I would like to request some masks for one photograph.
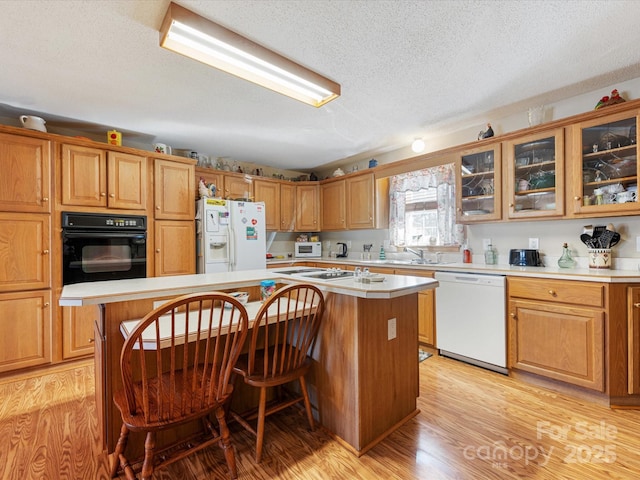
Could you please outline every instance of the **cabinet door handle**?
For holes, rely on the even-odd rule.
[[[513,312],[509,314],[511,315],[510,316],[515,319],[516,318],[516,314]]]
[[[45,255],[49,254],[49,250],[46,249],[41,252]]]
[[[156,253],[160,253],[160,249],[156,249]]]
[[[548,292],[550,295],[555,297],[557,295],[555,291],[551,289],[549,290],[548,291]]]
[[[49,305],[49,302],[46,302],[42,305],[45,307],[49,307],[50,303]]]
[[[512,208],[514,208],[514,204],[513,203],[509,203],[509,207]]]
[[[106,195],[106,193],[105,192],[101,192],[100,195],[101,197],[105,197]]]
[[[636,308],[640,308],[640,303],[635,303],[632,305]]]
[[[115,198],[115,195],[116,194],[112,193],[109,195],[111,198]]]
[[[95,339],[93,338],[89,338],[88,340],[88,344],[89,342],[90,344],[95,342]]]
[[[49,198],[47,197],[43,197],[42,201],[44,202],[48,202],[49,200]]]
[[[159,205],[155,207],[157,208],[155,209],[160,210],[160,206]]]
[[[581,199],[581,197],[579,196],[574,196],[574,200],[576,201],[580,201]]]

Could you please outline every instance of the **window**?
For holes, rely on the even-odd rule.
[[[392,244],[399,246],[456,245],[455,210],[455,164],[446,164],[394,176],[390,178],[390,239]]]

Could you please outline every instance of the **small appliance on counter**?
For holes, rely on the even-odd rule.
[[[339,250],[337,254],[336,253],[336,257],[341,258],[346,258],[348,255],[347,248],[347,244],[345,243],[338,242],[337,245],[339,246]]]
[[[295,257],[322,257],[322,243],[318,241],[319,242],[306,242],[308,241],[300,242],[296,241],[294,247],[294,253]]]
[[[535,249],[511,249],[509,256],[509,264],[513,266],[543,266],[540,257],[539,251]]]

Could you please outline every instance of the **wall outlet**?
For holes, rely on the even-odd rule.
[[[636,239],[636,251],[639,252],[640,252],[640,236],[637,236]]]
[[[539,238],[529,238],[529,249],[539,249]]]
[[[491,238],[485,238],[482,240],[483,250],[488,250],[489,245],[493,245],[492,244]]]
[[[388,340],[390,340],[395,339],[397,335],[396,318],[392,318],[388,320]]]
[[[352,244],[351,240],[347,240],[349,241],[346,241],[347,248],[350,250],[352,248]]]

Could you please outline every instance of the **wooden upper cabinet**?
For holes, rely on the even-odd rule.
[[[285,183],[280,183],[280,231],[295,231],[296,227],[295,220],[296,222],[296,213],[297,209],[296,202],[296,187],[293,185]]]
[[[50,267],[51,263],[50,246],[50,228],[51,216],[47,214],[21,213],[10,213],[0,212],[0,266],[0,292],[42,289],[50,288]]]
[[[108,152],[108,208],[116,208],[142,210],[146,209],[148,177],[147,158],[141,156],[116,152]]]
[[[499,142],[486,143],[481,141],[479,146],[463,150],[458,155],[456,162],[458,170],[456,177],[457,222],[462,223],[471,223],[492,220],[500,220],[502,215],[501,201],[502,187],[501,177],[502,173],[501,146]]]
[[[559,216],[564,214],[564,150],[564,128],[557,128],[520,137],[504,143],[504,159],[506,175],[503,184],[506,190],[503,196],[505,203],[505,213],[508,218],[525,218]]]
[[[640,121],[640,113],[637,109],[582,121],[573,125],[571,129],[571,154],[573,167],[571,178],[572,195],[568,195],[568,204],[570,212],[577,214],[591,216],[628,215],[638,215],[640,199],[637,194],[637,186],[640,179],[640,163],[638,157],[640,150],[637,141],[637,126]]]
[[[0,177],[0,211],[47,213],[51,211],[51,149],[49,141],[40,139],[8,134],[0,134],[0,169],[2,173]]]
[[[345,230],[347,225],[346,183],[344,179],[339,180],[324,184],[320,186],[322,213],[321,218],[322,219],[320,228],[322,231],[335,230]]]
[[[281,210],[280,183],[276,181],[264,180],[260,180],[256,179],[254,182],[254,193],[255,201],[261,201],[265,203],[266,223],[266,229],[268,230],[275,231],[280,230],[281,224],[280,220],[281,214]]]
[[[195,216],[195,186],[192,180],[194,176],[194,165],[167,160],[155,159],[154,166],[155,191],[154,195],[155,205],[154,215],[156,219],[181,220],[193,220]]]
[[[319,188],[317,184],[311,184],[307,185],[296,185],[296,231],[320,231],[319,213],[320,211],[319,200]]]
[[[250,176],[241,174],[224,174],[224,198],[232,200],[238,199],[253,198],[253,180]],[[216,196],[220,196],[217,193]]]
[[[375,180],[373,174],[367,174],[345,179],[346,191],[346,207],[347,229],[368,229],[375,228],[376,224],[375,219]]]
[[[116,208],[138,210],[145,210],[146,204],[148,178],[146,157],[118,152],[106,152],[101,149],[72,145],[63,145],[61,167],[62,185],[61,200],[64,205]]]
[[[204,182],[206,186],[211,184],[215,185],[216,189],[215,197],[222,197],[224,192],[224,176],[221,171],[208,168],[195,167],[195,190],[197,197],[195,198],[200,198],[199,191],[199,183],[201,178]]]

